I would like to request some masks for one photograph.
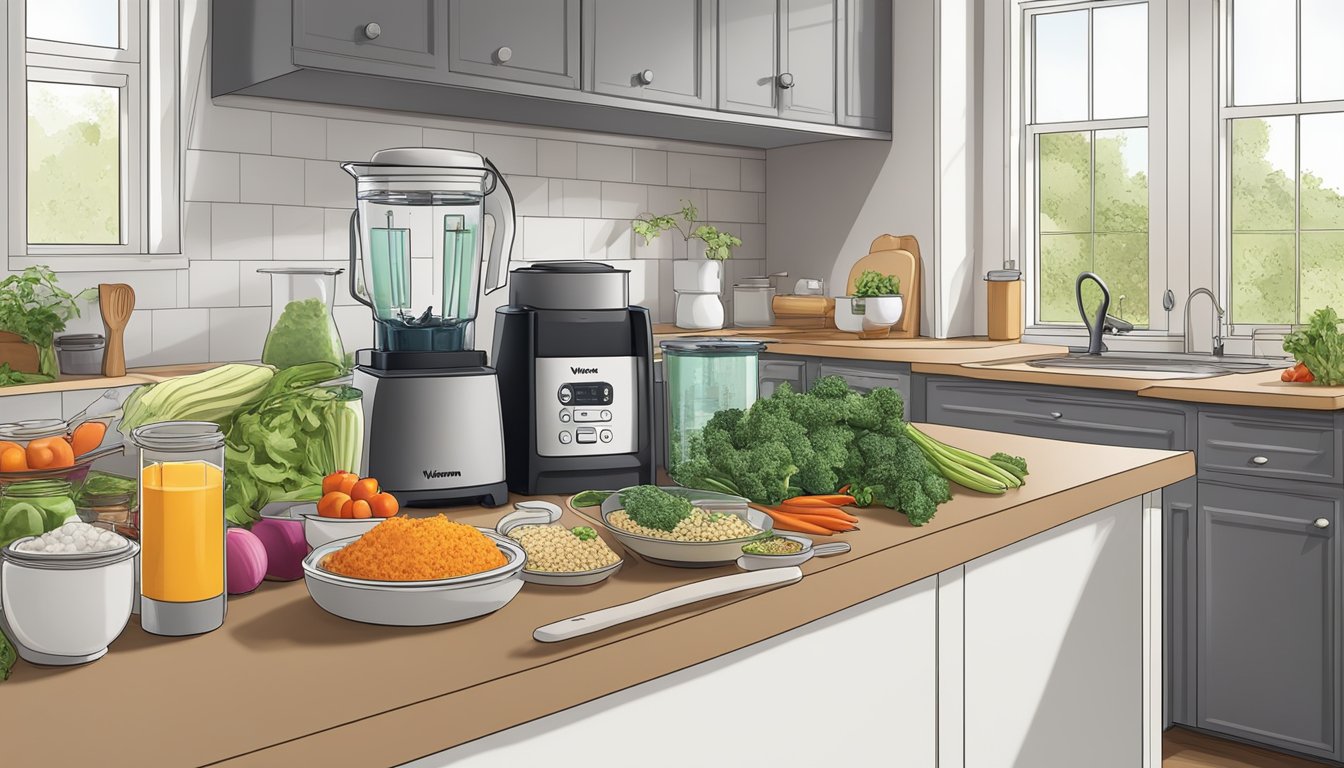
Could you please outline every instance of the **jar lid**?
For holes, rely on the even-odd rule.
[[[735,287],[769,287],[771,278],[767,276],[748,276],[740,278],[739,282],[735,284]]]
[[[67,433],[68,427],[67,422],[61,419],[34,419],[21,421],[0,425],[0,438],[16,442],[25,442],[46,437],[63,436]]]
[[[106,343],[103,334],[71,334],[57,337],[54,341],[55,347],[60,350],[81,351],[86,351],[102,349]]]
[[[689,338],[662,340],[659,346],[666,352],[687,355],[735,355],[756,354],[764,350],[766,346],[764,341],[752,339]]]
[[[114,564],[135,556],[140,550],[139,544],[123,535],[126,543],[115,549],[95,552],[63,553],[33,552],[21,551],[16,548],[19,544],[39,537],[27,536],[15,540],[0,550],[0,556],[6,561],[26,567],[47,570],[81,570]]]
[[[212,422],[196,421],[168,421],[138,427],[133,430],[131,436],[133,442],[139,447],[163,451],[200,451],[219,447],[223,445],[225,437],[218,425]]]

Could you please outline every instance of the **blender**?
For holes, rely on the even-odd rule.
[[[372,309],[375,325],[374,348],[357,351],[353,385],[364,392],[365,435],[361,474],[377,477],[382,487],[412,507],[468,500],[494,506],[507,500],[498,380],[483,351],[474,350],[474,326],[483,268],[486,294],[505,286],[514,234],[514,207],[511,193],[496,166],[474,152],[432,148],[396,148],[377,151],[369,162],[347,162],[341,167],[355,179],[357,208],[351,217],[350,291],[354,298]]]

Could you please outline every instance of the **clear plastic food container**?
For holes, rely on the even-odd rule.
[[[758,398],[758,358],[766,344],[756,340],[708,338],[691,338],[661,341],[667,386],[668,432],[668,468],[675,468],[689,453],[690,440],[695,433],[699,432],[715,413],[728,408],[748,409]]]

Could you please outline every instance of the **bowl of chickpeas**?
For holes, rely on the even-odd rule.
[[[497,532],[513,540],[524,550],[528,558],[520,576],[525,582],[553,586],[584,586],[598,583],[610,577],[619,570],[623,562],[593,527],[587,526],[568,527],[558,524],[561,514],[559,506],[545,502],[526,502],[517,506],[516,510],[500,520],[496,527]]]

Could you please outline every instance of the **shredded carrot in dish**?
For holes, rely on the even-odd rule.
[[[400,517],[388,518],[355,541],[324,558],[320,566],[330,572],[355,578],[394,581],[413,581],[451,578],[479,573],[505,565],[508,560],[495,544],[474,527],[450,521],[443,515],[420,519]]]

